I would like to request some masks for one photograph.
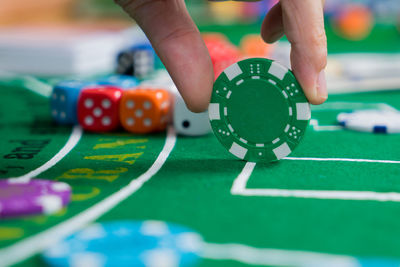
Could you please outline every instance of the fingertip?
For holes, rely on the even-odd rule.
[[[281,5],[282,4],[278,3],[276,5],[272,7],[265,17],[261,26],[261,36],[266,43],[272,43],[280,39],[284,34],[283,24],[282,17],[282,12]]]

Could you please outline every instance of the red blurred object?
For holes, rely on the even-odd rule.
[[[77,106],[78,120],[83,129],[96,132],[105,132],[114,130],[120,125],[119,118],[119,106],[123,90],[122,89],[110,86],[101,86],[97,87],[93,87],[82,90],[80,94]]]
[[[213,66],[214,72],[214,78],[216,79],[222,72],[226,68],[232,64],[236,62],[241,59],[241,54],[238,48],[228,41],[219,37],[217,38],[205,38],[205,43],[209,51],[209,52]]]

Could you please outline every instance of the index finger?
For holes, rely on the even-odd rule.
[[[118,4],[122,6],[127,13],[134,18],[147,36],[168,71],[181,94],[186,104],[191,111],[198,112],[204,111],[208,106],[213,84],[213,69],[210,57],[207,49],[197,28],[191,18],[187,10],[183,0],[170,0],[166,1],[150,0],[115,0]]]

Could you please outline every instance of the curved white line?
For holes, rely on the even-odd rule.
[[[275,266],[294,266],[298,267],[315,266],[332,267],[336,266],[347,267],[360,267],[360,265],[356,258],[352,256],[330,254],[317,252],[289,250],[252,247],[240,244],[226,244],[204,243],[204,250],[202,255],[204,258],[216,260],[233,260],[250,265]]]
[[[176,141],[176,136],[175,131],[172,126],[169,126],[165,144],[161,152],[151,167],[144,173],[137,178],[131,181],[128,185],[84,211],[65,221],[45,231],[0,250],[0,266],[7,266],[15,264],[35,254],[40,252],[58,241],[66,237],[91,222],[97,219],[102,215],[107,212],[141,188],[145,182],[146,182],[159,171],[164,164],[175,145]]]
[[[73,128],[70,136],[66,143],[59,152],[55,155],[48,161],[44,164],[36,169],[35,169],[24,175],[18,177],[10,178],[10,180],[17,182],[26,182],[52,167],[56,164],[62,159],[77,145],[80,140],[82,136],[82,132],[83,132],[81,127],[76,125]]]

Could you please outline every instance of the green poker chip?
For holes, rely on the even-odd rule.
[[[296,148],[304,134],[311,116],[310,106],[301,87],[290,70],[271,60],[260,58],[250,58],[233,64],[224,70],[217,79],[214,84],[212,95],[208,111],[211,125],[215,136],[228,151],[238,158],[252,162],[272,162],[287,156]]]

